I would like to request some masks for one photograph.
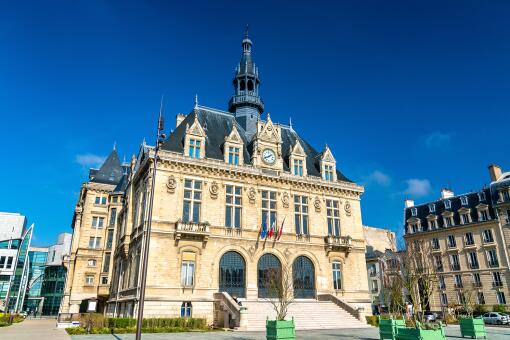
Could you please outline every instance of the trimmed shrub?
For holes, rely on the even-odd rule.
[[[506,310],[505,305],[500,304],[497,304],[493,305],[493,312],[497,312],[504,313]]]
[[[87,334],[87,330],[83,327],[70,327],[65,329],[68,334],[71,335],[80,335]]]
[[[377,327],[379,326],[379,318],[376,316],[366,316],[367,325],[368,324],[372,326]]]

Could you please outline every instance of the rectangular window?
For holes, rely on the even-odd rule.
[[[185,179],[184,188],[183,218],[183,222],[193,222],[198,223],[200,220],[201,201],[202,187],[202,182],[198,180],[190,179]]]
[[[92,218],[92,228],[103,228],[104,222],[104,217],[100,217],[94,216]]]
[[[455,235],[448,235],[448,247],[450,248],[454,248],[458,245],[456,245],[456,240],[454,236]]]
[[[85,284],[88,285],[93,285],[94,283],[94,276],[92,275],[87,275],[85,278]]]
[[[436,211],[435,204],[431,203],[433,204],[429,204],[429,211],[430,213],[434,213]]]
[[[228,163],[234,165],[239,165],[239,157],[240,151],[239,147],[232,147],[232,146],[228,148]]]
[[[188,317],[192,317],[192,303],[190,302],[183,302],[181,305],[181,317],[184,318]]]
[[[448,305],[448,303],[447,294],[445,293],[441,293],[440,298],[441,296],[441,304],[444,306]]]
[[[108,283],[108,278],[107,276],[103,276],[102,278],[101,276],[101,284],[103,285],[107,285]]]
[[[372,293],[377,293],[378,291],[378,281],[374,280],[372,282]]]
[[[95,259],[89,259],[88,262],[88,266],[91,267],[95,267],[97,262]]]
[[[492,272],[492,279],[493,287],[499,287],[503,286],[500,272]]]
[[[457,291],[457,299],[459,304],[465,304],[465,297],[463,292],[459,291]]]
[[[201,140],[191,139],[189,141],[189,151],[188,153],[189,157],[194,158],[200,158]]]
[[[109,253],[105,253],[105,255],[103,265],[103,272],[108,272],[109,270],[111,255],[111,253],[107,252]]]
[[[468,205],[468,198],[466,196],[462,196],[461,199],[461,203],[463,206]]]
[[[241,228],[241,222],[242,200],[242,188],[237,186],[226,185],[226,206],[225,223],[226,227],[231,228]]]
[[[485,300],[483,292],[478,292],[477,297],[477,303],[481,305],[485,304]]]
[[[436,269],[436,271],[441,272],[443,271],[443,267],[441,255],[435,255],[434,258],[435,265]]]
[[[336,236],[340,236],[340,222],[339,203],[337,200],[327,199],[326,201],[328,229],[328,235]]]
[[[470,252],[468,253],[469,265],[471,269],[478,269],[479,267],[477,256],[477,253],[475,252]]]
[[[505,305],[506,303],[506,299],[504,293],[504,292],[499,291],[495,293],[497,294],[496,295],[498,304],[502,304]]]
[[[417,208],[413,207],[412,209],[411,207],[411,215],[413,216],[417,216]]]
[[[324,179],[328,181],[332,181],[334,180],[333,173],[333,166],[331,165],[324,165]]]
[[[107,197],[105,196],[96,196],[95,198],[95,202],[93,203],[98,204],[104,205],[107,204]]]
[[[113,208],[111,209],[109,225],[111,226],[115,225],[116,222],[117,208]]]
[[[433,219],[435,220],[431,220],[429,221],[430,225],[430,229],[433,230],[437,229],[438,228],[437,224],[437,220]]]
[[[488,263],[489,267],[494,268],[499,266],[499,263],[496,251],[495,249],[491,249],[491,250],[486,251]]]
[[[333,282],[333,286],[335,290],[341,290],[342,288],[342,282],[341,263],[339,262],[333,262],[332,265]]]
[[[446,217],[444,218],[446,226],[449,227],[453,226],[454,224],[453,217]]]
[[[485,201],[486,199],[485,192],[480,192],[478,193],[479,201]]]
[[[182,261],[181,276],[181,285],[184,287],[191,287],[194,285],[194,281],[195,263],[194,261]]]
[[[510,201],[510,193],[507,191],[503,191],[502,194],[503,201],[506,202]]]
[[[89,248],[93,249],[100,248],[101,244],[101,237],[94,236],[96,237],[90,237],[89,240]]]
[[[485,230],[484,230],[482,235],[483,237],[483,242],[486,243],[490,243],[494,242],[493,235],[492,236],[492,231],[489,229]]]
[[[308,219],[308,198],[304,196],[296,195],[294,196],[295,218],[295,229],[297,235],[309,235],[308,224],[309,220]]]
[[[470,217],[468,213],[464,214],[461,215],[463,225],[464,224],[469,224],[470,222]]]
[[[14,257],[10,256],[8,256],[7,259],[7,263],[5,268],[7,269],[11,269],[12,267]]]
[[[454,271],[459,271],[460,269],[460,265],[459,258],[458,254],[451,254],[450,257],[451,270]]]
[[[293,162],[293,170],[294,170],[293,174],[297,176],[303,176],[303,161],[299,159],[294,159]]]
[[[272,226],[276,227],[277,219],[277,209],[276,192],[272,191],[264,190],[262,192],[262,222],[266,227],[267,232]]]
[[[468,245],[474,245],[474,238],[472,232],[467,232],[465,235],[465,244]]]
[[[480,221],[487,221],[489,220],[488,211],[489,210],[481,210],[479,214]]]
[[[473,273],[472,276],[473,281],[473,285],[476,287],[480,287],[482,286],[481,277],[480,279],[480,274],[478,273]]]
[[[114,234],[114,230],[112,229],[108,229],[107,238],[106,249],[111,249],[112,247],[113,240]]]
[[[463,287],[462,278],[460,274],[456,274],[455,276],[454,274],[454,280],[455,288],[461,288]]]
[[[440,246],[438,238],[433,238],[431,242],[432,248],[432,249],[436,250],[440,249]]]
[[[443,275],[440,275],[438,281],[439,290],[440,289],[446,289],[446,287],[445,280]]]
[[[450,200],[446,200],[444,201],[445,209],[451,209],[451,202]]]

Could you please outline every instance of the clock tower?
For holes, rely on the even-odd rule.
[[[273,123],[268,113],[266,122],[259,120],[257,123],[257,133],[253,137],[253,150],[251,159],[252,164],[260,168],[270,169],[280,171],[284,170],[283,169],[281,129],[278,125]]]

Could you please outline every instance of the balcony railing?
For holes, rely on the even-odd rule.
[[[326,250],[328,253],[332,251],[346,251],[347,253],[351,251],[353,246],[352,245],[352,238],[349,236],[334,236],[330,235],[325,237],[325,246]]]
[[[181,220],[178,220],[175,225],[175,240],[177,245],[180,239],[184,239],[198,241],[202,242],[203,247],[205,247],[207,242],[210,235],[209,223],[198,222],[185,222]]]
[[[479,264],[477,263],[469,263],[469,268],[472,269],[479,269]]]
[[[492,260],[494,261],[489,261],[489,267],[492,268],[499,267],[499,261],[495,260],[497,261]]]

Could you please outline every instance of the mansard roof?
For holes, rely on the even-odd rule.
[[[454,225],[461,225],[461,218],[458,211],[463,208],[471,209],[471,216],[473,223],[478,222],[477,206],[480,204],[484,204],[491,206],[490,190],[486,187],[480,191],[462,194],[450,198],[433,201],[407,208],[405,208],[405,213],[406,229],[407,227],[407,220],[414,218],[421,221],[422,230],[424,231],[428,230],[428,223],[427,216],[431,215],[435,215],[438,217],[437,222],[439,228],[445,227],[442,215],[445,212],[453,212]],[[468,205],[462,205],[461,197],[468,197]],[[496,218],[493,209],[489,209],[489,215],[491,219]],[[430,212],[429,207],[430,203],[435,205],[435,212]],[[445,203],[448,199],[451,204],[451,208],[446,210]],[[484,191],[485,195],[485,200],[480,200],[479,193]],[[412,214],[412,209],[415,208],[417,213],[415,217]]]
[[[100,168],[99,170],[93,169],[90,170],[89,175],[90,182],[106,184],[110,184],[117,185],[121,180],[124,174],[125,170],[122,165],[119,159],[117,151],[114,148]]]
[[[236,122],[234,115],[228,112],[222,111],[201,106],[197,106],[197,108],[184,119],[169,136],[162,146],[163,150],[173,151],[183,154],[184,140],[186,133],[186,125],[191,126],[194,120],[195,114],[206,134],[205,147],[205,157],[224,161],[223,146],[226,137],[231,133],[233,125],[235,125],[243,142],[244,151],[243,153],[245,165],[250,163],[252,150],[251,143],[247,139],[245,130]],[[316,151],[313,147],[299,136],[291,127],[280,125],[281,131],[281,135],[282,143],[281,147],[284,164],[284,171],[290,171],[289,160],[291,147],[298,139],[306,155],[307,174],[313,176],[321,177],[320,166],[320,153]],[[337,178],[341,181],[352,182],[340,172],[337,169]]]

